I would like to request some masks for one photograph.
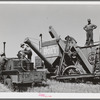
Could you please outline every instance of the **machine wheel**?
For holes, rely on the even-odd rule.
[[[6,85],[9,89],[13,91],[14,85],[13,87],[12,79],[9,77],[7,77],[4,81],[4,85]]]
[[[75,69],[77,68],[71,67],[67,69],[63,72],[64,77],[65,76],[72,75],[78,75],[80,73]],[[79,84],[80,80],[81,79],[69,78],[71,79],[64,80],[64,82],[68,82],[68,80],[72,82],[78,82]]]
[[[63,75],[74,75],[78,74],[78,73],[75,68],[70,68],[64,72]]]

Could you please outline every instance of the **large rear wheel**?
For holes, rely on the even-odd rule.
[[[78,70],[77,72],[77,69],[74,67],[70,67],[64,71],[63,74],[65,76],[70,76],[71,78],[71,75],[79,75],[80,74]],[[73,82],[78,82],[78,84],[81,80],[82,79],[70,78],[68,79],[63,80],[66,82],[70,81]]]

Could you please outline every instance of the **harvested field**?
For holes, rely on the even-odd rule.
[[[7,88],[7,87],[0,83],[0,92],[11,92],[11,90]]]
[[[100,93],[100,85],[97,84],[97,85],[82,83],[77,83],[79,84],[75,83],[66,83],[60,82],[53,80],[48,80],[47,83],[49,85],[46,85],[42,86],[43,85],[38,86],[34,86],[34,88],[28,89],[27,93],[28,92],[37,92],[42,93],[40,92],[50,93],[48,92],[55,93]]]
[[[28,90],[26,91],[22,91],[24,92],[28,92],[39,93],[43,93],[41,92],[46,93],[100,93],[100,85],[99,84],[95,85],[88,83],[89,84],[83,83],[66,83],[53,80],[47,80],[47,83],[43,84],[38,84],[36,85],[32,88],[28,88]],[[13,91],[7,88],[7,87],[2,84],[0,84],[0,92],[10,92]],[[19,91],[14,91],[17,92]]]

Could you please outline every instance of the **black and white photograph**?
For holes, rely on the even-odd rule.
[[[58,97],[60,97],[59,93],[67,95],[69,93],[73,94],[80,93],[84,94],[91,93],[100,93],[100,2],[42,2],[19,2],[15,2],[0,2],[0,93],[23,93],[32,94],[38,93],[37,97],[44,98],[52,98],[54,94],[58,93]],[[28,95],[23,95],[26,96]]]

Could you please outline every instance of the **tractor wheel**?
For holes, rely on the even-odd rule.
[[[4,81],[4,85],[6,85],[9,89],[13,91],[13,86],[12,79],[10,78],[6,78]]]

